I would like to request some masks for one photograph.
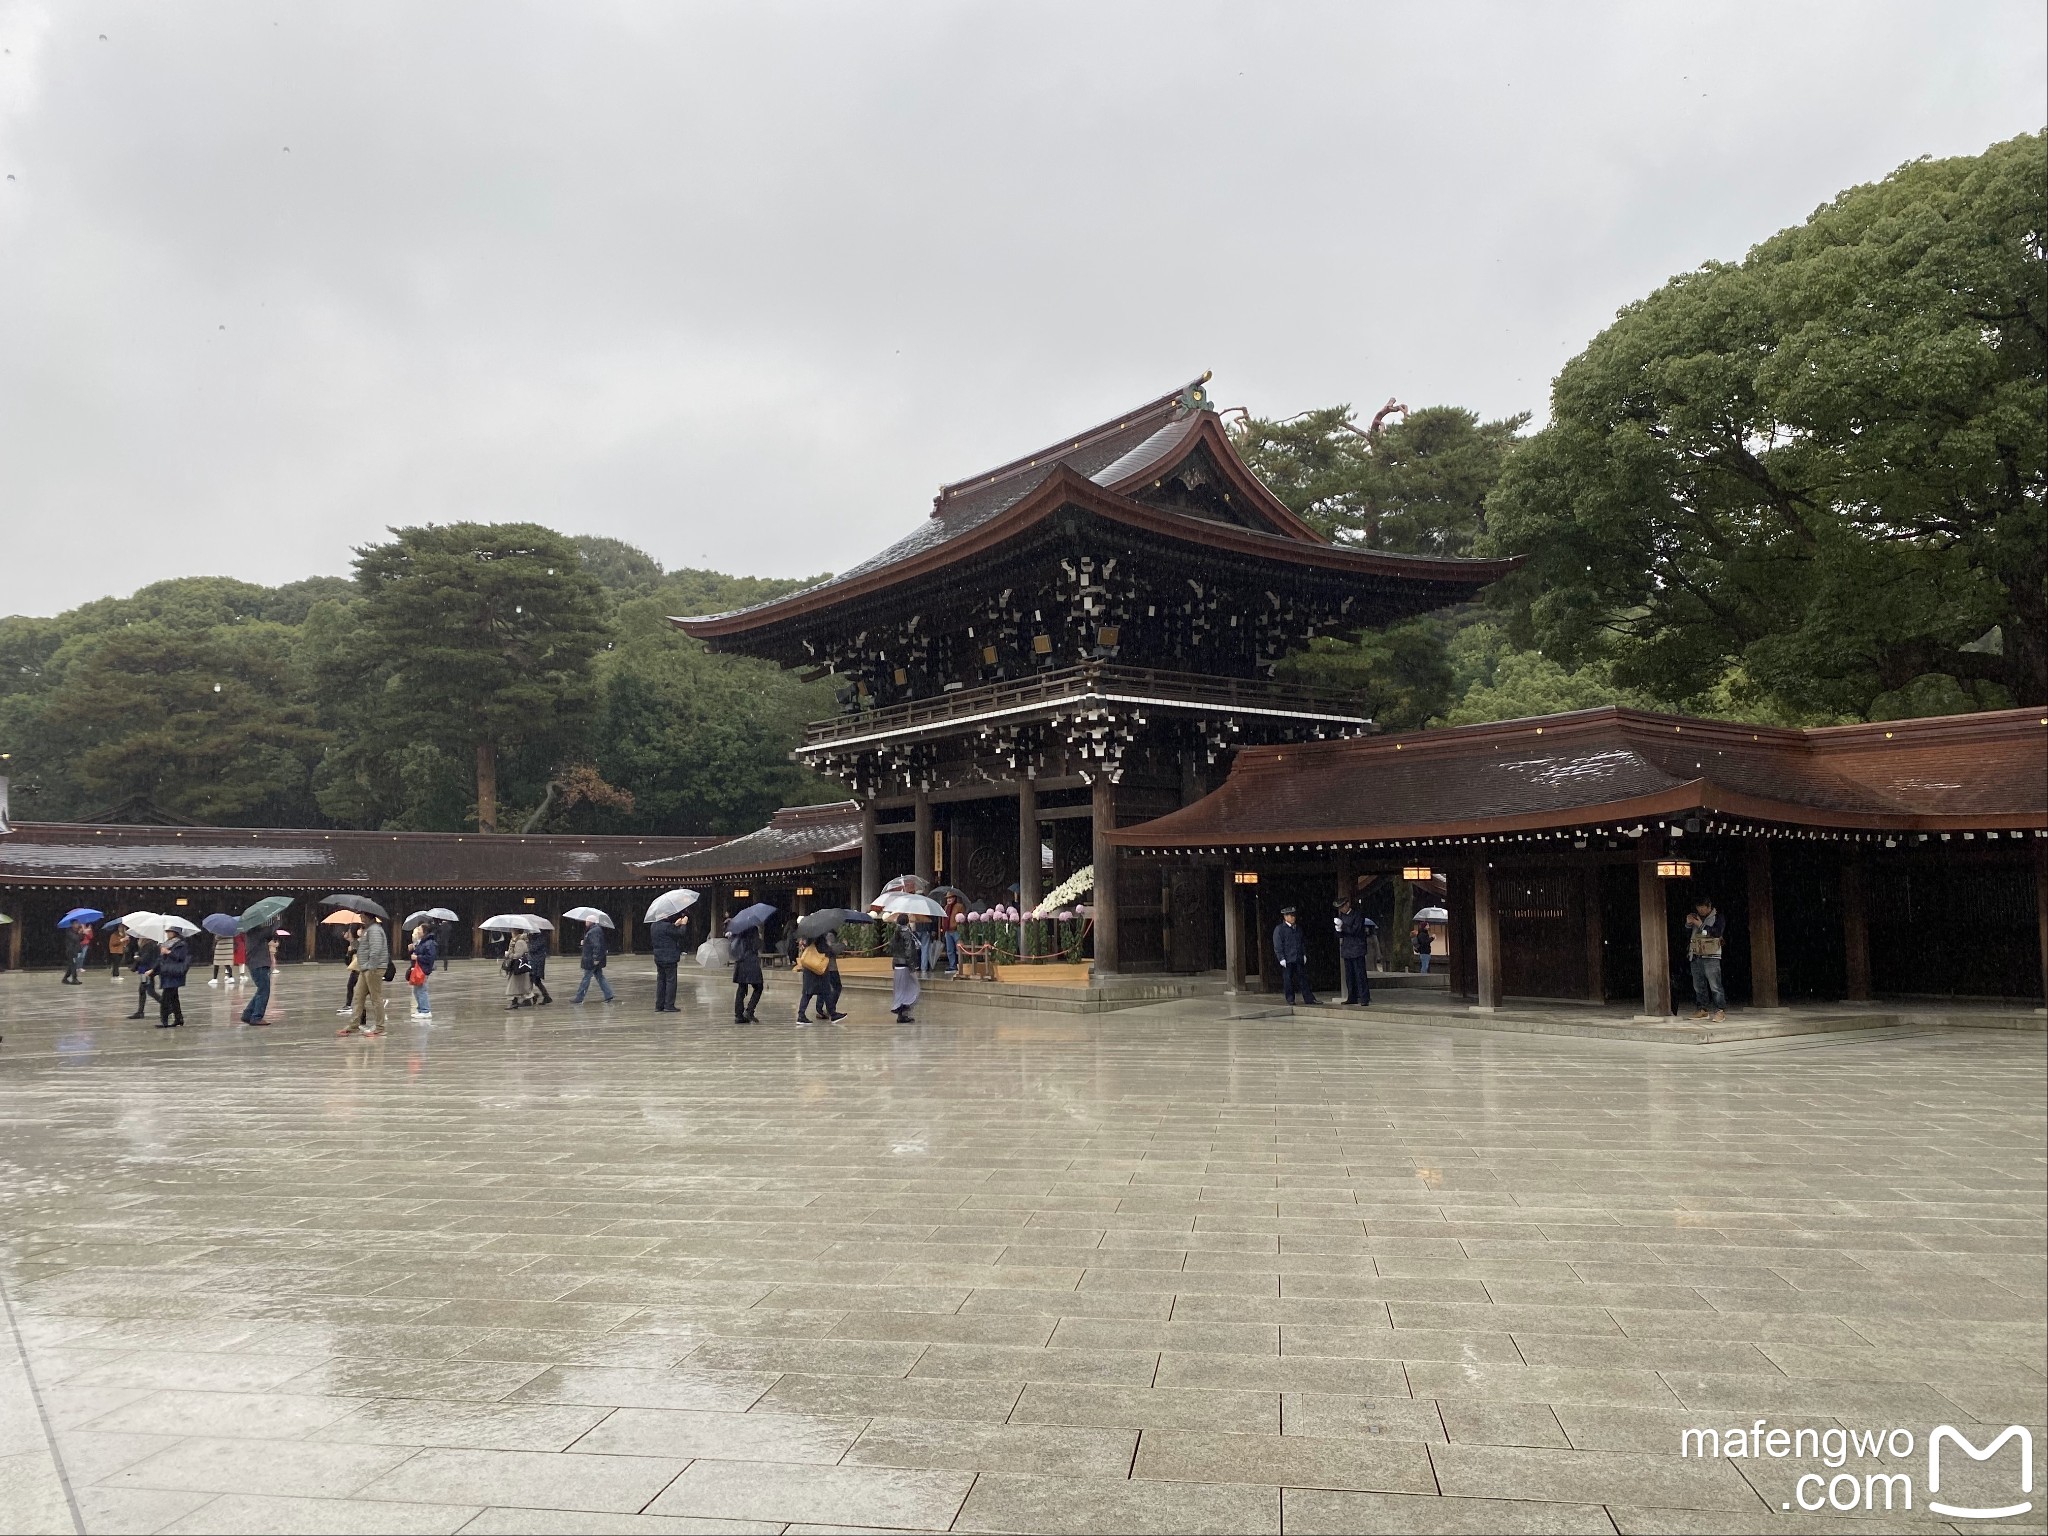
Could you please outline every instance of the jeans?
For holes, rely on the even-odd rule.
[[[1370,1004],[1371,994],[1367,960],[1364,956],[1352,957],[1346,956],[1342,960],[1347,1003],[1360,1004]]]
[[[427,1014],[431,1012],[428,984],[423,982],[413,987],[416,1011],[421,1014]]]
[[[1430,968],[1431,952],[1426,951],[1418,951],[1419,973],[1425,975],[1429,974]]]
[[[1287,963],[1280,964],[1285,999],[1290,1006],[1294,1004],[1298,989],[1302,1002],[1312,1005],[1317,1002],[1305,962]]]
[[[675,1009],[678,961],[657,960],[655,964],[657,977],[656,1012],[671,1011]]]
[[[959,966],[959,937],[957,931],[947,931],[944,935],[944,944],[946,960],[946,969],[957,972]]]
[[[581,1004],[594,978],[605,1001],[610,1002],[614,1000],[614,994],[602,969],[586,967],[582,970],[580,983],[573,1001]]]
[[[243,1023],[253,1023],[265,1016],[269,999],[273,972],[271,967],[265,966],[251,971],[254,990],[240,1017]]]
[[[1725,1009],[1727,1002],[1722,979],[1722,956],[1693,956],[1690,963],[1694,995],[1697,1009],[1706,1010],[1710,1005],[1716,1009]]]

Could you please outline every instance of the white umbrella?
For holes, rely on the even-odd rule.
[[[564,918],[589,923],[595,923],[606,929],[616,928],[613,920],[601,910],[586,905],[569,909],[562,914]]]
[[[491,917],[479,925],[482,930],[495,932],[516,931],[550,931],[554,925],[535,914],[511,913]]]
[[[700,892],[689,888],[677,888],[662,894],[651,903],[644,914],[644,920],[650,923],[665,920],[686,910],[700,899]]]
[[[121,925],[133,935],[157,944],[164,944],[172,933],[181,936],[199,933],[199,926],[176,916],[139,912],[128,915],[121,920]]]
[[[133,929],[136,924],[146,922],[155,922],[160,915],[153,912],[139,910],[111,920],[106,926]]]
[[[889,916],[904,915],[943,918],[946,910],[940,903],[925,895],[901,890],[883,894],[869,908]]]
[[[1425,922],[1447,922],[1448,914],[1445,908],[1438,906],[1427,906],[1413,913],[1413,920]]]
[[[451,923],[460,921],[457,913],[444,907],[430,907],[410,914],[403,920],[402,927],[408,931],[424,922],[430,921]]]

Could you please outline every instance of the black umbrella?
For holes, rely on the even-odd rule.
[[[871,923],[875,920],[867,914],[841,907],[824,909],[809,914],[798,920],[797,929],[799,937],[805,940],[813,940],[849,922]]]
[[[343,894],[325,897],[319,905],[355,912],[382,920],[389,917],[387,910],[369,898],[357,895]]]

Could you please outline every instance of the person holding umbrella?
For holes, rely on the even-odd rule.
[[[898,1022],[906,1024],[915,1022],[911,1012],[920,995],[919,971],[924,946],[913,925],[911,912],[900,911],[894,914],[895,926],[891,944],[892,1010]]]
[[[527,930],[525,957],[528,964],[531,991],[538,994],[538,1005],[551,1005],[552,998],[545,984],[545,972],[554,936],[553,926],[542,922]]]
[[[381,921],[367,921],[356,944],[353,965],[358,975],[350,1023],[337,1031],[338,1035],[380,1036],[385,1034],[384,999],[385,970],[392,960],[389,938]],[[385,915],[380,907],[373,916],[380,918]]]
[[[83,922],[68,922],[63,926],[62,933],[64,969],[60,984],[81,984],[80,968],[83,963],[88,942],[87,935],[89,930]]]
[[[439,954],[439,947],[428,924],[423,922],[412,929],[408,955],[407,980],[413,991],[414,1007],[408,1019],[413,1022],[432,1023],[432,1018],[428,981],[435,968]]]
[[[726,936],[730,942],[735,990],[735,1022],[740,1025],[756,1022],[756,1011],[764,986],[764,979],[760,957],[763,926],[778,910],[770,904],[756,903],[735,916],[727,925]]]
[[[605,974],[605,967],[608,953],[605,932],[609,922],[608,916],[594,908],[578,907],[563,915],[586,923],[580,947],[581,980],[572,1002],[581,1006],[593,979],[597,982],[604,1002],[608,1004],[616,1000]]]
[[[160,993],[158,1028],[182,1027],[185,1022],[182,1006],[181,991],[189,970],[190,954],[182,933],[174,929],[166,931],[158,946],[151,967]]]
[[[119,982],[130,939],[125,926],[115,926],[108,936],[108,951],[110,959],[110,974],[113,981]]]
[[[678,967],[686,947],[683,913],[697,898],[697,893],[686,889],[666,893],[649,906],[645,915],[657,974],[656,1013],[677,1013],[676,996]]]

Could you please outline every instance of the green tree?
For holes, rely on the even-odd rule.
[[[1628,308],[1555,381],[1551,423],[1513,456],[1490,503],[1486,547],[1531,556],[1514,583],[1518,634],[1566,666],[1609,662],[1616,684],[1685,705],[1821,718],[2048,703],[2048,134],[2027,135],[1970,158],[1911,162],[1881,183],[1852,189],[1732,265],[1709,263]]]
[[[1350,405],[1334,405],[1281,421],[1250,417],[1236,429],[1236,444],[1246,461],[1288,507],[1338,544],[1413,554],[1466,555],[1485,527],[1485,501],[1529,416],[1524,413],[1488,422],[1462,407],[1444,405],[1421,408],[1392,423],[1360,429]]]
[[[394,540],[357,551],[364,654],[370,659],[356,694],[358,730],[391,742],[425,743],[475,763],[476,823],[481,831],[497,830],[500,752],[515,746],[573,746],[596,712],[590,662],[607,637],[602,592],[571,540],[538,525],[457,523],[393,530]]]

